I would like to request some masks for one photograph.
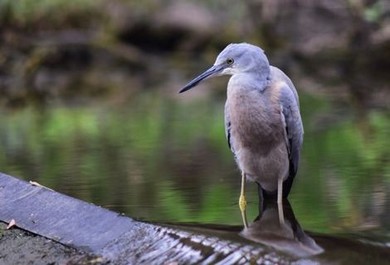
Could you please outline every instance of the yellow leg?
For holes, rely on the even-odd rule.
[[[245,228],[249,227],[248,226],[247,218],[246,213],[246,208],[247,202],[245,196],[245,192],[246,176],[244,172],[242,172],[241,192],[240,194],[239,201],[239,205],[242,217],[242,218]]]
[[[280,224],[283,225],[284,223],[284,219],[283,202],[283,197],[282,199],[283,191],[283,179],[279,179],[278,181],[277,196],[278,211],[279,219]]]

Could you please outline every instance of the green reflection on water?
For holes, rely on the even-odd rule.
[[[33,180],[59,191],[127,214],[133,217],[156,221],[240,224],[240,216],[237,203],[239,191],[240,177],[224,138],[223,117],[223,102],[202,99],[184,103],[155,94],[144,93],[125,106],[115,107],[105,105],[67,108],[63,107],[53,107],[45,110],[27,109],[16,111],[2,111],[0,130],[0,155],[1,171],[28,180]],[[390,148],[388,138],[390,131],[388,113],[373,111],[358,122],[351,116],[332,115],[330,106],[312,97],[301,96],[305,130],[305,139],[300,169],[290,197],[297,217],[305,229],[320,231],[328,231],[372,228],[389,229],[389,220]],[[253,219],[257,214],[257,187],[252,183],[249,187],[249,214]]]

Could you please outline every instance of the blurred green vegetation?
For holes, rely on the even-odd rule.
[[[212,62],[216,54],[230,42],[251,42],[264,48],[272,64],[282,68],[300,87],[301,80],[317,83],[321,79],[320,86],[313,85],[310,92],[325,91],[345,101],[350,100],[357,108],[386,107],[389,96],[388,83],[390,40],[388,15],[390,8],[385,0],[362,0],[358,1],[338,0],[319,0],[314,2],[273,0],[253,1],[177,1],[154,0],[142,1],[118,0],[52,0],[37,1],[27,0],[2,0],[0,6],[0,104],[9,107],[27,106],[33,102],[39,105],[50,104],[53,99],[59,102],[79,102],[80,94],[88,99],[104,99],[121,94],[143,91],[143,87],[151,87],[172,76],[178,83],[186,73],[201,69]]]
[[[103,2],[100,0],[74,0],[70,1],[64,0],[42,0],[38,1],[30,0],[2,0],[0,3],[0,22],[8,24],[18,26],[22,28],[33,28],[37,25],[46,25],[52,28],[63,28],[64,26],[85,25],[87,21],[85,19],[91,18],[91,15],[96,15],[99,10],[99,5]]]

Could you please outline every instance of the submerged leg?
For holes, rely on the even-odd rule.
[[[242,217],[242,218],[245,228],[249,227],[248,226],[247,218],[246,213],[246,208],[247,202],[245,196],[245,189],[246,179],[246,175],[243,171],[242,174],[241,191],[239,199],[239,205]]]
[[[278,180],[277,197],[278,210],[279,220],[280,224],[284,224],[284,220],[283,203],[283,179],[281,178],[279,179]]]

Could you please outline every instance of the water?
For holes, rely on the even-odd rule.
[[[2,110],[0,114],[0,163],[2,172],[28,180],[32,180],[58,191],[114,210],[139,219],[160,222],[237,225],[241,224],[238,202],[240,177],[225,139],[223,123],[223,98],[208,96],[189,100],[190,94],[177,97],[154,91],[137,94],[125,105],[114,106],[108,103],[74,107],[64,106],[51,106],[39,109],[31,107],[19,110]],[[375,110],[367,111],[366,117],[356,117],[352,109],[334,106],[321,99],[301,94],[301,106],[305,129],[305,136],[300,167],[289,198],[297,219],[305,230],[323,233],[356,233],[389,242],[390,220],[390,147],[388,139],[390,132],[390,119],[388,113]],[[248,184],[248,216],[252,221],[258,214],[257,188],[255,184]]]

